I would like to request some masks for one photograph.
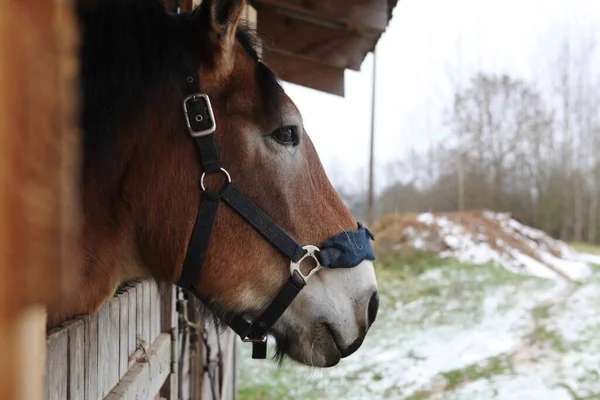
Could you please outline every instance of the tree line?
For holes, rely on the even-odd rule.
[[[435,211],[457,211],[483,208],[510,212],[527,224],[539,228],[560,239],[600,243],[600,77],[593,68],[593,46],[575,60],[567,42],[555,64],[551,87],[543,92],[533,82],[507,75],[479,73],[472,77],[468,84],[455,92],[446,123],[448,134],[444,139],[432,144],[426,152],[412,152],[407,157],[385,166],[388,184],[376,201],[376,216],[394,212]],[[364,196],[347,194],[341,192],[359,219],[365,216]]]

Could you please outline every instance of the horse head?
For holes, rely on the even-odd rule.
[[[225,321],[250,321],[261,317],[269,307],[277,309],[286,285],[296,285],[297,292],[271,316],[263,332],[275,336],[279,351],[300,362],[316,366],[333,366],[360,347],[377,313],[378,297],[368,230],[359,226],[329,181],[297,109],[267,65],[261,59],[256,37],[239,23],[245,0],[205,0],[192,14],[167,14],[159,1],[98,1],[79,6],[83,34],[81,63],[83,96],[82,125],[84,132],[83,188],[84,226],[82,238],[83,261],[87,272],[80,299],[86,313],[98,307],[98,298],[105,299],[118,284],[129,279],[150,276],[162,283],[183,282]],[[342,149],[343,132],[331,132],[339,137]]]

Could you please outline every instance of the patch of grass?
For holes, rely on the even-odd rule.
[[[599,245],[582,242],[571,242],[570,245],[572,247],[576,250],[580,252],[581,252],[600,255],[600,247]]]
[[[540,305],[532,309],[531,314],[534,324],[534,329],[524,338],[533,344],[544,343],[549,344],[553,349],[561,353],[565,353],[569,351],[568,346],[561,334],[553,330],[548,329],[546,325],[546,320],[550,318],[551,315],[550,310],[551,305]]]
[[[264,385],[259,385],[248,387],[240,387],[238,391],[238,399],[243,400],[274,400],[293,399],[289,396],[286,396],[278,390],[272,386],[266,384]]]
[[[384,378],[383,377],[380,373],[376,373],[372,376],[372,380],[376,382],[379,381],[380,381]]]
[[[555,385],[557,387],[561,387],[567,391],[573,400],[592,400],[600,398],[600,393],[592,393],[585,395],[580,395],[569,385],[566,383],[562,382]]]
[[[424,390],[419,390],[408,397],[404,400],[426,400],[430,398],[434,393],[432,391]]]
[[[446,390],[450,391],[465,383],[476,381],[480,379],[486,379],[496,375],[501,375],[512,370],[512,365],[509,359],[505,357],[498,356],[487,359],[485,362],[473,364],[461,369],[457,369],[441,373],[441,375],[445,378],[447,383]]]
[[[531,312],[532,317],[537,321],[547,319],[550,315],[550,305],[541,305],[533,308]]]
[[[409,249],[401,249],[395,251],[379,253],[375,263],[377,268],[385,270],[393,270],[398,273],[397,277],[401,279],[407,279],[420,275],[428,270],[447,264],[447,260],[439,259],[434,253]]]
[[[563,337],[556,331],[547,329],[544,325],[539,325],[530,333],[525,338],[532,343],[546,343],[550,345],[555,351],[562,353],[566,353],[570,350]]]

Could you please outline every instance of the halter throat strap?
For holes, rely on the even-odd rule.
[[[201,199],[182,269],[177,285],[187,290],[207,304],[208,299],[201,295],[196,285],[210,242],[211,234],[217,215],[219,205],[222,201],[249,224],[267,241],[290,261],[290,276],[275,298],[257,318],[250,322],[238,314],[233,314],[224,320],[244,341],[253,343],[253,358],[266,358],[266,337],[268,332],[306,285],[307,280],[322,267],[340,267],[349,268],[357,265],[364,259],[375,259],[369,240],[373,238],[372,234],[359,223],[357,231],[343,232],[329,239],[320,250],[314,246],[301,246],[257,206],[241,192],[233,182],[230,175],[221,165],[214,137],[217,127],[209,97],[201,92],[198,74],[199,65],[193,51],[183,51],[183,86],[184,94],[183,109],[188,130],[196,144],[203,172],[200,179]],[[207,189],[204,184],[205,175],[223,173],[227,179],[225,184],[218,192]],[[300,269],[301,262],[310,256],[317,265],[305,276]],[[189,14],[175,14],[189,20]]]
[[[221,165],[213,133],[216,131],[216,123],[209,97],[201,92],[198,76],[198,64],[191,52],[186,52],[184,65],[185,69],[184,99],[183,106],[187,127],[198,148],[200,161],[203,172],[200,184],[202,192],[202,196],[180,276],[176,284],[188,290],[201,299],[205,300],[195,286],[205,259],[220,201],[224,202],[276,249],[293,262],[297,262],[305,255],[306,251],[236,187],[228,173]],[[243,339],[253,343],[253,358],[266,358],[266,334],[287,308],[306,284],[304,279],[298,274],[292,274],[276,297],[260,316],[250,323],[239,315],[235,314],[228,325]],[[226,174],[227,184],[218,192],[204,188],[204,176],[215,173]]]

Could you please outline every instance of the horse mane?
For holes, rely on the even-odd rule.
[[[99,185],[113,181],[116,166],[105,164],[111,157],[118,142],[119,128],[128,116],[132,114],[145,98],[156,94],[159,85],[181,76],[179,59],[184,45],[185,33],[178,29],[173,13],[169,15],[162,0],[97,0],[91,5],[80,5],[78,9],[82,38],[80,57],[81,98],[83,106],[80,112],[80,124],[83,130],[84,170],[86,163],[104,164],[108,171],[95,171],[94,178],[103,180]],[[280,96],[283,90],[276,76],[260,59],[258,51],[260,41],[255,31],[246,25],[240,24],[236,36],[242,47],[256,63],[256,75],[264,105],[270,110],[276,110],[280,105]],[[178,86],[172,90],[180,90]]]

